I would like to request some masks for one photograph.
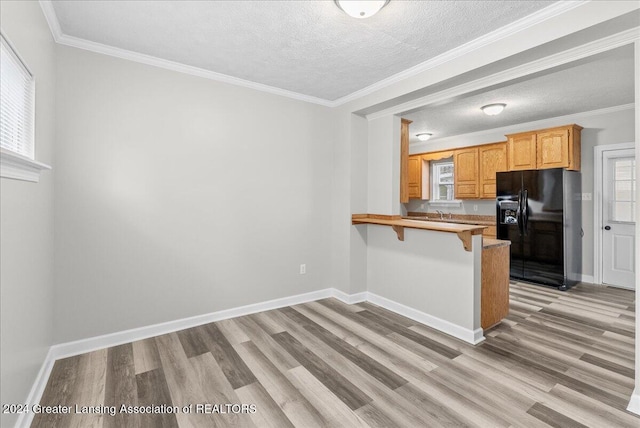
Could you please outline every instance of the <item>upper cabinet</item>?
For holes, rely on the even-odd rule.
[[[401,154],[407,158],[403,161],[404,171],[400,174],[407,201],[411,198],[429,199],[431,190],[437,188],[430,185],[431,172],[435,168],[433,162],[453,157],[454,181],[453,186],[455,199],[496,199],[496,173],[505,171],[556,168],[563,168],[580,171],[581,126],[573,124],[560,127],[507,135],[508,141],[442,151],[419,154],[408,156],[408,151]],[[401,139],[406,139],[408,147],[408,123],[402,122],[403,133]]]
[[[422,163],[423,163],[421,155],[409,156],[408,161],[408,198],[422,198]]]
[[[536,169],[536,132],[528,132],[519,134],[507,135],[508,140],[507,144],[508,156],[508,161],[510,170],[519,170]]]
[[[472,199],[479,198],[480,194],[479,165],[479,152],[478,147],[470,147],[472,148],[459,149],[454,151],[454,191],[456,199]]]
[[[480,177],[479,189],[481,199],[494,199],[496,196],[496,173],[501,172],[508,171],[507,152],[507,142],[502,142],[478,147],[479,153]]]
[[[579,171],[580,167],[581,131],[583,127],[573,124],[565,126],[523,133],[507,135],[508,141],[509,166],[511,170],[562,168]]]

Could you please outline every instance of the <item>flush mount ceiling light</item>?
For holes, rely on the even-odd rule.
[[[507,105],[503,103],[495,103],[493,104],[486,105],[480,108],[486,115],[492,116],[500,114],[504,109]]]
[[[432,135],[431,133],[419,133],[421,134],[416,134],[416,137],[421,141],[426,141],[430,139]]]
[[[366,0],[334,0],[337,6],[347,14],[352,17],[362,19],[373,16],[389,3],[389,0],[374,0],[370,1]]]

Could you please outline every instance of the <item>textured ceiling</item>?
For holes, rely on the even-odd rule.
[[[414,135],[421,132],[433,133],[432,141],[442,138],[582,112],[627,104],[634,102],[634,57],[633,46],[629,45],[596,55],[580,61],[494,89],[486,89],[481,92],[422,109],[402,116],[414,122],[410,126],[410,143],[420,142]],[[479,107],[491,103],[507,103],[505,110],[499,116],[486,116]]]
[[[335,100],[424,62],[522,18],[554,3],[549,1],[405,1],[393,0],[376,16],[363,20],[348,17],[330,1],[74,1],[53,1],[53,6],[63,34],[98,43],[192,66],[261,84],[327,100]]]

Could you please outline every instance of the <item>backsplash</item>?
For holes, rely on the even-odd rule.
[[[446,214],[450,213],[454,214],[479,215],[485,215],[496,216],[496,204],[495,200],[464,200],[460,207],[444,207],[437,205],[431,205],[429,201],[412,199],[409,203],[403,205],[405,209],[402,215],[405,215],[409,212],[415,212],[434,213],[438,210],[442,211]],[[477,206],[477,210],[473,209]]]

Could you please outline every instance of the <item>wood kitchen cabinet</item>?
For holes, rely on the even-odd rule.
[[[510,170],[561,168],[578,171],[580,170],[581,144],[581,133],[582,127],[574,124],[560,127],[508,135],[508,161]]]
[[[522,170],[536,169],[537,162],[536,145],[536,132],[528,132],[519,134],[507,135],[508,140],[507,144],[508,154],[508,163],[511,171]]]
[[[559,127],[507,135],[507,142],[492,143],[471,147],[464,147],[453,150],[425,153],[418,155],[412,155],[407,168],[407,198],[417,198],[428,199],[430,162],[453,156],[454,166],[454,193],[456,199],[494,199],[496,195],[496,173],[504,171],[557,168],[580,171],[581,126],[573,124]]]
[[[409,202],[409,154],[409,125],[413,122],[406,119],[401,119],[401,140],[400,163],[400,202],[405,203]]]
[[[421,155],[414,155],[408,157],[408,198],[422,198],[422,159]]]
[[[510,244],[504,244],[504,241],[494,241],[499,244],[490,244],[484,243],[483,247],[481,265],[481,327],[485,330],[497,324],[509,314],[509,298]]]
[[[428,200],[430,196],[430,162],[452,157],[454,153],[453,151],[441,151],[424,154],[413,155],[409,156],[408,165],[407,183],[408,191],[408,197],[412,199],[419,199]]]
[[[570,170],[579,171],[581,166],[580,163],[581,133],[582,127],[575,125],[568,126],[541,131],[537,132],[537,169],[556,168],[566,168]]]
[[[478,146],[479,154],[480,178],[479,188],[481,199],[496,199],[496,172],[508,171],[507,152],[507,142]]]
[[[479,198],[480,194],[479,153],[478,147],[472,147],[468,148],[460,149],[454,151],[454,193],[456,199],[475,199]]]

